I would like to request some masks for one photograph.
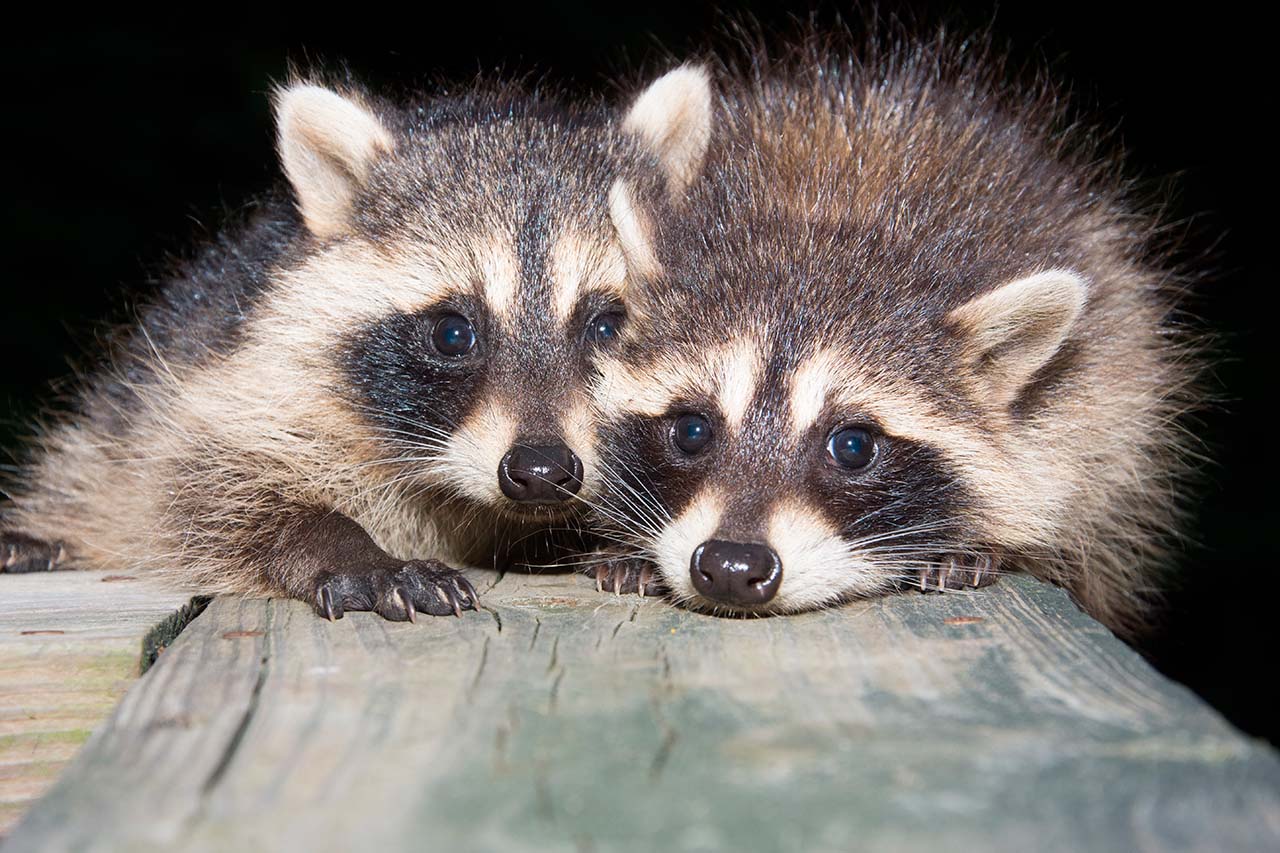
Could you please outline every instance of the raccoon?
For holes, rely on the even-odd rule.
[[[559,96],[506,84],[481,84],[464,92],[395,104],[354,87],[299,78],[274,92],[278,155],[288,187],[260,204],[251,222],[222,236],[191,262],[116,337],[101,367],[82,379],[70,410],[41,428],[0,512],[0,566],[8,572],[74,567],[143,566],[208,592],[286,595],[309,601],[328,619],[368,609],[394,621],[476,608],[477,591],[453,566],[503,560],[534,530],[568,524],[599,487],[594,412],[586,387],[593,356],[613,345],[624,322],[629,275],[621,239],[608,214],[609,190],[620,180],[650,195],[679,191],[682,164],[664,155],[663,143],[626,130],[609,108],[571,105]]]
[[[1141,213],[1117,167],[1069,126],[1052,87],[1012,85],[997,59],[969,43],[893,36],[871,40],[854,53],[839,39],[809,38],[775,55],[751,46],[745,62],[716,64],[719,92],[704,121],[712,141],[685,193],[653,206],[635,205],[618,218],[638,285],[631,293],[636,317],[619,349],[604,355],[595,392],[602,419],[601,450],[612,472],[599,501],[623,553],[591,568],[601,586],[669,594],[695,609],[738,614],[789,613],[909,587],[937,591],[984,586],[1003,571],[1022,570],[1066,588],[1092,615],[1124,635],[1146,626],[1170,545],[1178,538],[1180,484],[1189,470],[1178,419],[1195,405],[1200,348],[1175,311],[1188,277],[1171,262],[1152,218]],[[689,74],[688,86],[711,85]]]

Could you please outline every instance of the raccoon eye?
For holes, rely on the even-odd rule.
[[[606,312],[595,317],[588,325],[586,337],[590,342],[607,343],[615,339],[619,333],[623,318],[621,314],[616,312]]]
[[[444,355],[453,356],[459,356],[467,353],[474,347],[476,339],[475,332],[470,322],[465,318],[456,314],[449,314],[440,318],[434,326],[432,334],[432,341],[437,350]]]
[[[875,457],[876,445],[875,438],[868,430],[855,427],[847,427],[835,431],[828,440],[827,449],[833,460],[842,467],[855,470],[867,467]]]
[[[673,426],[672,437],[674,444],[682,451],[690,455],[698,453],[705,447],[712,437],[711,425],[707,419],[699,415],[687,414],[677,418]]]

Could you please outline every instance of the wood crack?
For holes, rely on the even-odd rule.
[[[231,737],[224,748],[217,763],[201,787],[202,802],[221,781],[233,761],[258,710],[262,692],[270,670],[270,637],[275,608],[275,601],[268,601],[265,612],[263,646],[257,676],[245,709]]]
[[[479,684],[486,667],[488,658],[489,650],[490,638],[486,636],[483,643],[479,664],[471,683],[470,689],[468,692],[468,701],[470,701]]]

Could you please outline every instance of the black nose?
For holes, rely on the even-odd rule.
[[[525,503],[557,503],[567,500],[580,490],[583,471],[581,460],[565,445],[543,446],[516,445],[500,461],[498,476],[501,490],[510,499]]]
[[[694,588],[703,596],[714,601],[737,605],[758,605],[766,603],[776,595],[782,579],[782,564],[776,552],[766,545],[730,542],[722,540],[708,540],[696,549],[691,560],[691,577]]]

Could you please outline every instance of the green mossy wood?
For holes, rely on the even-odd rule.
[[[578,576],[473,575],[489,611],[398,625],[358,613],[330,625],[297,602],[216,599],[168,649],[10,838],[4,852],[71,850],[598,850],[1277,849],[1280,845],[1280,761],[1271,749],[1238,733],[1185,689],[1164,679],[1056,590],[1019,577],[973,594],[903,595],[798,617],[732,621],[698,615],[655,601],[602,595]]]
[[[140,577],[94,572],[59,572],[0,576],[0,839],[5,835],[38,796],[48,789],[74,754],[110,713],[140,672],[140,647],[156,626],[181,608],[191,597]]]

